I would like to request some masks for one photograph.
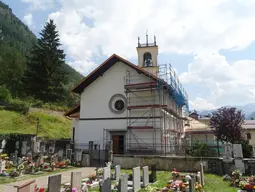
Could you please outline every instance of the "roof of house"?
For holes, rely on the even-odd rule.
[[[244,129],[249,129],[247,130],[254,129],[255,131],[255,120],[245,120],[242,126]]]
[[[116,63],[120,61],[130,67],[137,71],[139,73],[141,73],[148,77],[152,78],[154,80],[160,80],[158,77],[150,73],[134,64],[115,54],[114,54],[111,56],[94,70],[88,75],[79,83],[72,89],[72,92],[76,93],[81,94],[86,87],[88,86],[99,77]]]
[[[186,125],[185,128],[185,132],[192,132],[192,134],[195,130],[196,132],[198,131],[202,131],[202,132],[206,131],[210,131],[209,132],[213,130],[206,124],[202,122],[200,122],[200,121],[190,117],[187,117],[188,121],[189,121],[189,125]]]
[[[77,105],[65,113],[64,112],[64,116],[68,117],[72,117],[75,113],[75,115],[79,113],[80,113],[80,104]]]

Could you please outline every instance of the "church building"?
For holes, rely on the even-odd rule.
[[[143,154],[170,153],[173,146],[180,146],[184,133],[185,113],[188,109],[188,98],[187,94],[181,85],[176,74],[170,64],[158,65],[158,47],[155,36],[153,44],[148,42],[148,35],[146,35],[146,41],[143,45],[138,37],[137,53],[138,55],[138,65],[134,64],[115,54],[111,56],[87,76],[78,84],[72,90],[72,92],[80,95],[80,104],[64,114],[66,117],[72,119],[73,137],[74,145],[76,149],[85,149],[90,141],[97,143],[103,150],[110,139],[113,143],[113,154]]]

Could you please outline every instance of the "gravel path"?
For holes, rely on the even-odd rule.
[[[71,178],[71,172],[80,172],[82,173],[82,177],[86,177],[94,173],[95,172],[95,168],[91,167],[83,167],[85,168],[81,168],[70,170],[65,172],[57,173],[62,175],[62,184],[69,182],[70,182]],[[0,185],[0,192],[17,192],[17,189],[12,186],[19,185],[21,185],[30,181],[35,180],[32,178],[29,179],[25,180],[12,183],[11,183]],[[46,188],[47,186],[48,181],[48,177],[51,176],[51,175],[46,175],[48,176],[44,176],[35,178],[36,182],[36,184],[39,186],[37,187],[42,187]],[[57,174],[52,174],[52,175],[56,175]]]

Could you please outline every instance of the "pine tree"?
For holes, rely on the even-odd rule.
[[[41,37],[31,51],[30,55],[27,59],[27,69],[24,76],[24,86],[27,95],[30,95],[47,102],[49,101],[54,102],[64,99],[64,86],[67,82],[67,76],[63,69],[63,66],[65,62],[65,55],[63,50],[59,49],[60,43],[59,35],[53,20],[50,20],[45,26],[41,33],[40,32]]]

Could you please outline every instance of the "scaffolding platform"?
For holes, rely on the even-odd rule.
[[[126,128],[131,129],[153,129],[153,126],[129,126]]]

